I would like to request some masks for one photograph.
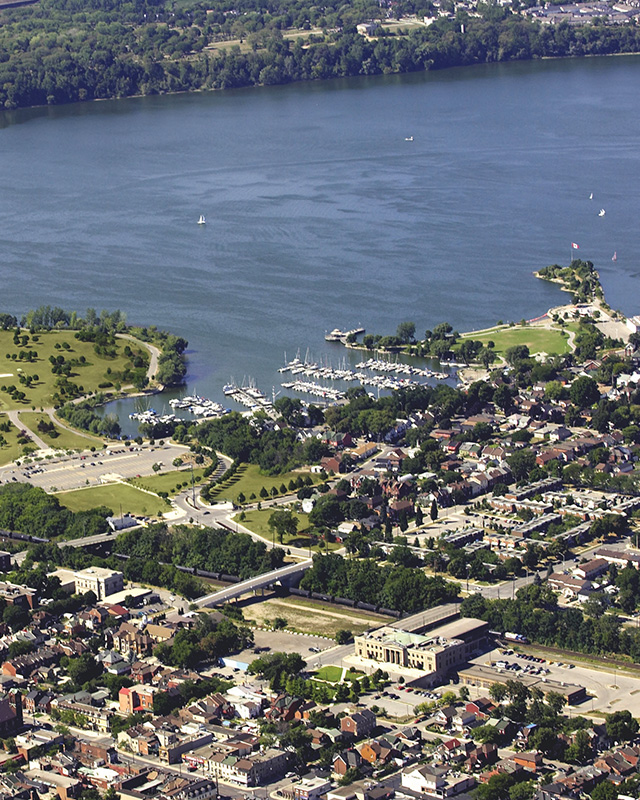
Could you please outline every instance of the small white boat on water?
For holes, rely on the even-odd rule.
[[[593,192],[591,192],[589,198],[591,200],[593,200]]]
[[[606,214],[605,209],[601,208],[598,215],[601,217],[602,217]]]
[[[412,142],[414,141],[414,137],[412,136],[408,137],[405,137],[405,141],[408,142]]]
[[[206,224],[206,220],[205,216],[201,214],[198,220],[197,224],[202,225]]]

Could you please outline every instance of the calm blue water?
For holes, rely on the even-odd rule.
[[[640,59],[625,57],[477,67],[422,75],[350,80],[222,93],[146,98],[8,113],[0,116],[0,150],[4,190],[0,195],[2,309],[18,314],[46,302],[70,309],[122,308],[131,322],[160,325],[190,340],[189,389],[219,399],[229,377],[251,376],[267,391],[280,382],[277,367],[300,348],[318,358],[328,353],[335,363],[345,351],[323,343],[324,330],[361,324],[373,332],[392,333],[401,320],[415,320],[419,333],[445,319],[467,331],[502,320],[534,317],[565,298],[556,288],[532,278],[532,271],[549,263],[569,261],[571,240],[580,243],[580,255],[596,262],[610,303],[628,313],[639,312],[638,271],[639,150],[640,106],[628,100],[636,95]],[[200,213],[207,215],[207,226],[195,224]]]

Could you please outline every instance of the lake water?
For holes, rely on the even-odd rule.
[[[219,400],[229,377],[252,376],[266,392],[280,383],[277,368],[298,349],[338,362],[345,350],[323,343],[325,330],[362,324],[371,332],[393,333],[399,321],[414,320],[419,333],[445,319],[461,330],[481,328],[499,320],[531,318],[566,298],[557,288],[533,279],[532,270],[554,262],[568,263],[571,241],[581,244],[578,255],[595,261],[610,304],[630,314],[639,312],[638,245],[640,105],[629,100],[636,96],[640,58],[623,57],[487,66],[426,74],[348,80],[208,94],[144,98],[1,114],[0,147],[5,190],[0,194],[0,244],[2,248],[2,309],[18,314],[44,303],[82,311],[89,306],[124,310],[130,322],[159,325],[189,339],[189,389]],[[207,226],[196,225],[200,213],[207,215]]]

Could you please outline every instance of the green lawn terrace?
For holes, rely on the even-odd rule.
[[[104,506],[119,514],[120,511],[138,516],[150,516],[161,517],[171,509],[167,501],[150,492],[122,483],[111,484],[56,493],[55,496],[62,505],[74,512],[88,511],[97,507]]]
[[[114,338],[106,345],[98,345],[91,341],[81,341],[75,338],[76,332],[69,330],[44,331],[32,334],[25,331],[14,337],[14,330],[0,330],[0,411],[43,408],[52,406],[81,395],[88,395],[101,391],[132,391],[141,386],[150,359],[147,348],[129,340]]]
[[[321,475],[302,470],[289,472],[278,475],[263,475],[256,464],[240,463],[236,470],[212,486],[208,491],[209,498],[216,501],[229,500],[237,505],[262,501],[272,497],[294,494],[303,486],[321,483],[323,479]]]
[[[496,356],[503,357],[508,349],[515,346],[526,345],[531,353],[544,353],[550,355],[560,355],[570,351],[569,334],[567,330],[529,325],[516,325],[504,327],[497,327],[481,331],[461,334],[461,340],[469,339],[480,341],[486,346],[489,341],[494,343],[493,349]]]

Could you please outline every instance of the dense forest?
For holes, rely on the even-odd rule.
[[[566,25],[543,26],[495,5],[480,6],[481,17],[460,13],[454,18],[439,18],[434,24],[397,35],[381,29],[371,40],[356,34],[355,24],[380,17],[380,6],[364,0],[320,7],[293,0],[274,0],[259,4],[251,0],[216,0],[180,4],[149,0],[93,0],[87,4],[72,0],[44,0],[34,6],[3,11],[0,29],[0,101],[6,109],[157,93],[265,85],[348,76],[402,73],[461,65],[538,58],[636,52],[640,50],[640,28],[633,24],[610,26],[604,21],[580,27]],[[394,9],[396,16],[433,14],[431,2],[403,0]],[[288,39],[290,29],[303,33]]]
[[[62,537],[66,539],[70,539],[104,533],[108,528],[105,518],[113,513],[111,509],[101,507],[84,512],[74,513],[63,507],[55,497],[47,494],[44,490],[25,483],[11,483],[0,487],[0,529],[48,538]]]

